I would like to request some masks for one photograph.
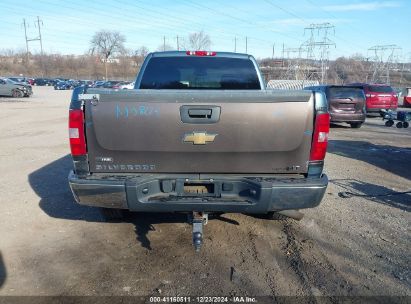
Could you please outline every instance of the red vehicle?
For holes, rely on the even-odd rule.
[[[366,98],[366,109],[367,113],[378,112],[382,109],[387,109],[396,110],[398,106],[398,97],[396,93],[391,86],[384,84],[374,84],[358,83],[348,84],[353,85],[360,86],[363,88]]]
[[[411,86],[410,88],[406,88],[405,90],[405,94],[403,100],[403,106],[405,107],[409,107],[407,108],[411,107]]]

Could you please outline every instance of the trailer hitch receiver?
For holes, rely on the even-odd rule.
[[[193,228],[192,231],[193,246],[194,246],[196,252],[199,252],[202,246],[203,242],[203,225],[206,225],[208,221],[208,214],[200,212],[193,212],[192,216],[192,220],[191,220]]]

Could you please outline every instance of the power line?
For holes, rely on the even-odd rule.
[[[326,10],[322,8],[322,6],[315,3],[311,0],[304,0],[307,2],[317,9],[319,8],[322,11],[332,17],[338,19],[335,15]],[[350,27],[357,32],[362,32],[363,35],[369,36],[369,33],[366,33],[362,31],[362,29],[355,27],[348,23],[347,22],[347,26]],[[359,46],[359,44],[355,44],[357,43],[353,41],[349,41],[342,38],[340,38],[337,36],[335,36],[341,40],[352,43],[355,45]],[[364,44],[362,47],[363,48],[365,48]]]
[[[175,32],[176,28],[180,27],[186,29],[186,24],[181,24],[182,20],[185,20],[191,24],[196,24],[200,27],[204,28],[204,24],[195,23],[190,20],[185,19],[181,18],[177,18],[173,16],[170,18],[168,14],[163,14],[157,11],[151,9],[150,12],[154,12],[154,14],[147,14],[147,8],[140,6],[135,6],[144,9],[144,15],[156,17],[157,18],[150,18],[148,24],[152,23],[155,19],[156,24],[151,27],[150,31],[154,31],[159,33],[164,34],[164,31],[159,30],[158,23],[162,27],[167,28]],[[115,6],[108,4],[109,6],[114,8],[113,12],[122,11],[121,15],[121,19],[129,22],[135,24],[135,15],[132,16],[124,13],[124,7]],[[81,18],[77,18],[66,14],[65,18],[73,20],[77,24],[83,24],[89,26],[91,23],[101,27],[101,25],[95,22],[86,21]],[[220,27],[211,27],[212,28],[216,28],[215,32],[219,32],[221,36],[222,35],[227,36],[246,37],[237,33],[231,33],[224,29],[222,31]],[[77,11],[77,8],[63,4],[63,5],[52,2],[48,2],[43,0],[42,2],[46,3],[50,6],[60,7],[69,9],[73,11]],[[66,34],[74,37],[72,38],[77,40],[81,37],[85,38],[85,34],[83,33],[76,34],[59,29],[59,33],[68,33]],[[270,41],[247,35],[248,39],[263,42],[270,46],[273,44]],[[169,26],[159,21],[158,15],[167,17],[160,20],[173,20],[173,26]],[[70,45],[65,39],[62,40],[61,35],[56,35],[50,34],[47,36],[52,36],[58,38],[52,40],[55,41],[64,41],[65,44]],[[116,14],[103,14],[99,12],[100,15],[105,16],[112,18],[116,16]],[[224,41],[228,40],[225,38],[219,37],[214,35],[213,39]],[[106,20],[109,18],[106,18],[104,23],[115,26],[117,25],[113,23]],[[57,21],[62,20],[59,18],[49,16],[48,18],[52,18]],[[139,13],[139,19],[146,20],[141,17]],[[93,8],[95,7],[88,4],[89,7]],[[244,22],[246,22],[246,20],[239,18]],[[133,30],[128,30],[131,32],[136,32]],[[28,6],[28,8],[35,9],[32,7]],[[94,8],[99,9],[98,6]],[[270,32],[278,33],[274,31]],[[129,44],[134,44],[132,43],[126,43]],[[209,28],[208,24],[207,27]]]
[[[263,0],[272,6],[279,9],[289,15],[296,18],[301,21],[307,24],[310,24],[310,22],[304,18],[276,4],[269,0]],[[361,46],[354,41],[350,41],[339,36],[334,34],[335,38],[336,38],[342,41],[361,48],[366,48],[363,46]],[[309,0],[305,0],[308,2],[316,8],[318,8],[323,11],[326,12],[325,10],[321,8],[322,7],[318,5],[314,5],[314,3]],[[336,18],[335,15],[334,18]]]
[[[210,11],[218,14],[247,24],[248,25],[252,25],[255,27],[261,28],[266,31],[267,31],[290,38],[295,40],[299,40],[298,38],[282,33],[278,31],[275,31],[252,21],[250,20],[243,19],[236,16],[231,15],[227,13],[219,11],[215,9],[205,5],[198,3],[196,3],[190,0],[184,0],[187,2],[193,4],[190,6],[194,6],[201,9],[206,9]],[[265,40],[259,39],[254,37],[255,40],[260,40],[268,43],[271,44],[271,42]]]
[[[280,6],[276,4],[271,1],[267,0],[264,0],[265,2],[274,7],[281,10],[282,11],[302,21],[305,23],[309,23],[301,17]]]
[[[89,28],[90,24],[94,24],[98,26],[101,26],[101,24],[94,23],[88,22],[84,22],[84,19],[72,17],[66,17],[68,18],[72,18],[75,23],[78,24],[83,24],[88,26]],[[59,29],[59,33],[66,33],[70,36],[77,40],[81,37],[85,36],[86,35],[82,33],[80,34],[76,34],[72,33],[62,30]],[[57,39],[61,37],[61,35],[51,35],[57,38],[52,40],[55,41],[63,41],[68,42],[65,40]],[[159,33],[162,37],[164,33],[164,31],[150,29],[150,33],[152,31]],[[105,25],[109,24],[114,26],[117,24],[110,23],[106,18],[105,23]],[[227,40],[222,38],[216,37],[212,38],[214,39],[223,41]],[[66,6],[62,6],[68,9],[75,9],[77,8]],[[167,27],[173,30],[173,32],[175,32],[176,26],[172,26],[174,27]],[[127,30],[130,32],[135,33],[135,30]],[[57,18],[53,18],[56,20],[60,21],[62,19]],[[117,15],[110,15],[111,19]],[[138,45],[135,43],[127,43],[133,45]],[[52,18],[54,17],[49,17],[47,18],[54,19]],[[64,44],[70,45],[72,45],[68,43]],[[129,20],[123,17],[123,21],[124,19]],[[51,6],[54,3],[50,3]],[[150,19],[154,21],[154,18]],[[133,21],[133,23],[135,19],[134,17]]]

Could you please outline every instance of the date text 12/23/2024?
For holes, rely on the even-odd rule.
[[[256,303],[258,302],[255,297],[241,296],[234,296],[230,297],[224,296],[198,296],[194,297],[188,296],[179,296],[175,297],[165,296],[162,297],[160,296],[149,297],[149,303]]]

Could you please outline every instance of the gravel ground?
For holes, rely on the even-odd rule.
[[[205,243],[199,255],[194,253],[191,243],[191,230],[184,215],[168,214],[132,214],[122,223],[105,223],[96,209],[77,205],[73,201],[66,179],[71,163],[67,138],[67,117],[70,91],[56,91],[47,87],[34,87],[34,97],[18,100],[0,97],[0,169],[2,173],[0,180],[0,295],[268,295],[272,296],[291,295],[365,296],[370,295],[388,295],[411,296],[410,222],[411,194],[399,194],[411,189],[411,129],[385,128],[379,118],[370,118],[361,129],[352,129],[341,125],[332,127],[325,170],[331,180],[325,198],[319,207],[305,211],[305,218],[299,222],[291,220],[270,220],[242,214],[226,214],[210,220],[205,229]],[[352,197],[348,192],[358,194]]]

